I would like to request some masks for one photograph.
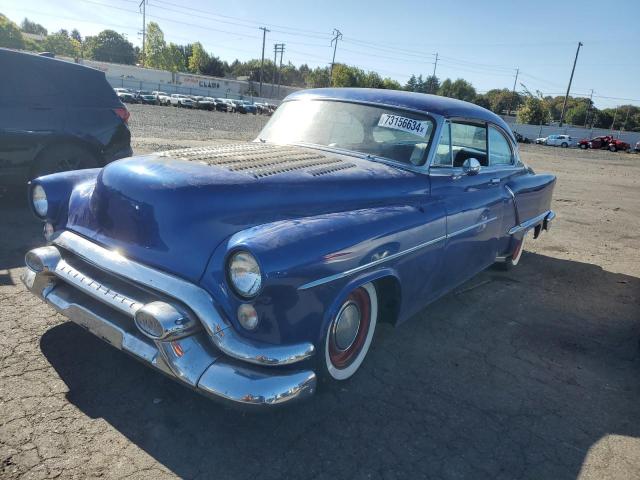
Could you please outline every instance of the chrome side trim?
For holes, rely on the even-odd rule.
[[[467,232],[476,228],[487,224],[493,221],[497,220],[497,217],[491,217],[475,224],[456,231],[449,234],[447,234],[447,238],[451,238],[456,236]]]
[[[441,236],[402,251],[357,267],[341,272],[304,284],[297,289],[299,290],[305,290],[346,277],[383,263],[414,252],[418,250],[464,233],[491,222],[497,220],[497,217],[492,217],[475,224],[464,228],[443,236]]]
[[[507,185],[505,185],[505,188],[510,195],[513,201],[515,214],[516,225],[518,225],[520,222],[519,214],[516,196],[512,189]]]
[[[64,231],[53,243],[58,246],[70,251],[97,268],[127,279],[133,283],[158,291],[182,302],[192,309],[203,325],[215,346],[228,356],[259,365],[288,365],[308,358],[314,354],[314,345],[310,343],[277,346],[257,344],[239,336],[230,325],[218,312],[212,297],[202,288],[173,275],[160,271],[126,258],[117,252],[109,250],[70,231]]]
[[[343,272],[338,273],[310,282],[298,287],[298,290],[305,290],[311,288],[343,278],[362,271],[385,262],[389,261],[439,242],[444,240],[448,237],[445,235],[420,244],[405,250],[371,262],[351,269]]]
[[[549,220],[553,220],[555,217],[555,213],[551,209],[541,214],[517,225],[511,228],[508,233],[509,235],[513,235],[518,233],[529,229],[544,221],[549,217]]]

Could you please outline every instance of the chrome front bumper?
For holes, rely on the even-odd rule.
[[[237,335],[218,313],[211,297],[196,285],[131,261],[66,230],[54,241],[54,245],[31,250],[27,255],[27,266],[21,278],[30,291],[54,307],[58,312],[115,347],[205,395],[246,405],[274,405],[304,398],[313,394],[316,387],[316,375],[312,370],[294,368],[293,364],[310,357],[313,353],[313,345],[268,346],[248,342]],[[163,301],[194,313],[200,325],[168,339],[151,338],[139,330],[133,320],[135,313],[151,301]]]

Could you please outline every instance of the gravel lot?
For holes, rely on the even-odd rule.
[[[640,478],[640,359],[638,347],[640,307],[640,156],[524,145],[521,154],[536,170],[553,172],[559,177],[553,207],[559,215],[552,231],[532,243],[514,272],[487,271],[430,306],[400,328],[380,327],[364,367],[351,382],[322,388],[312,401],[262,415],[247,414],[221,407],[152,371],[70,323],[27,293],[19,280],[25,250],[42,243],[41,228],[17,199],[4,200],[0,210],[0,412],[0,478],[175,478],[322,478],[623,479]],[[132,106],[131,124],[136,152],[198,144],[205,140],[252,139],[267,118],[211,112],[188,112],[171,108]]]

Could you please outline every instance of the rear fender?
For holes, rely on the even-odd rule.
[[[516,226],[525,224],[526,222],[539,216],[550,210],[553,191],[556,180],[555,176],[548,174],[526,174],[513,179],[506,184],[513,197],[516,214]]]

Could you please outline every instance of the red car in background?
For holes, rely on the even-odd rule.
[[[609,134],[605,136],[599,136],[592,139],[583,139],[579,141],[579,147],[583,149],[591,148],[596,149],[607,149],[613,152],[620,150],[625,151],[630,149],[630,144],[615,138]]]

